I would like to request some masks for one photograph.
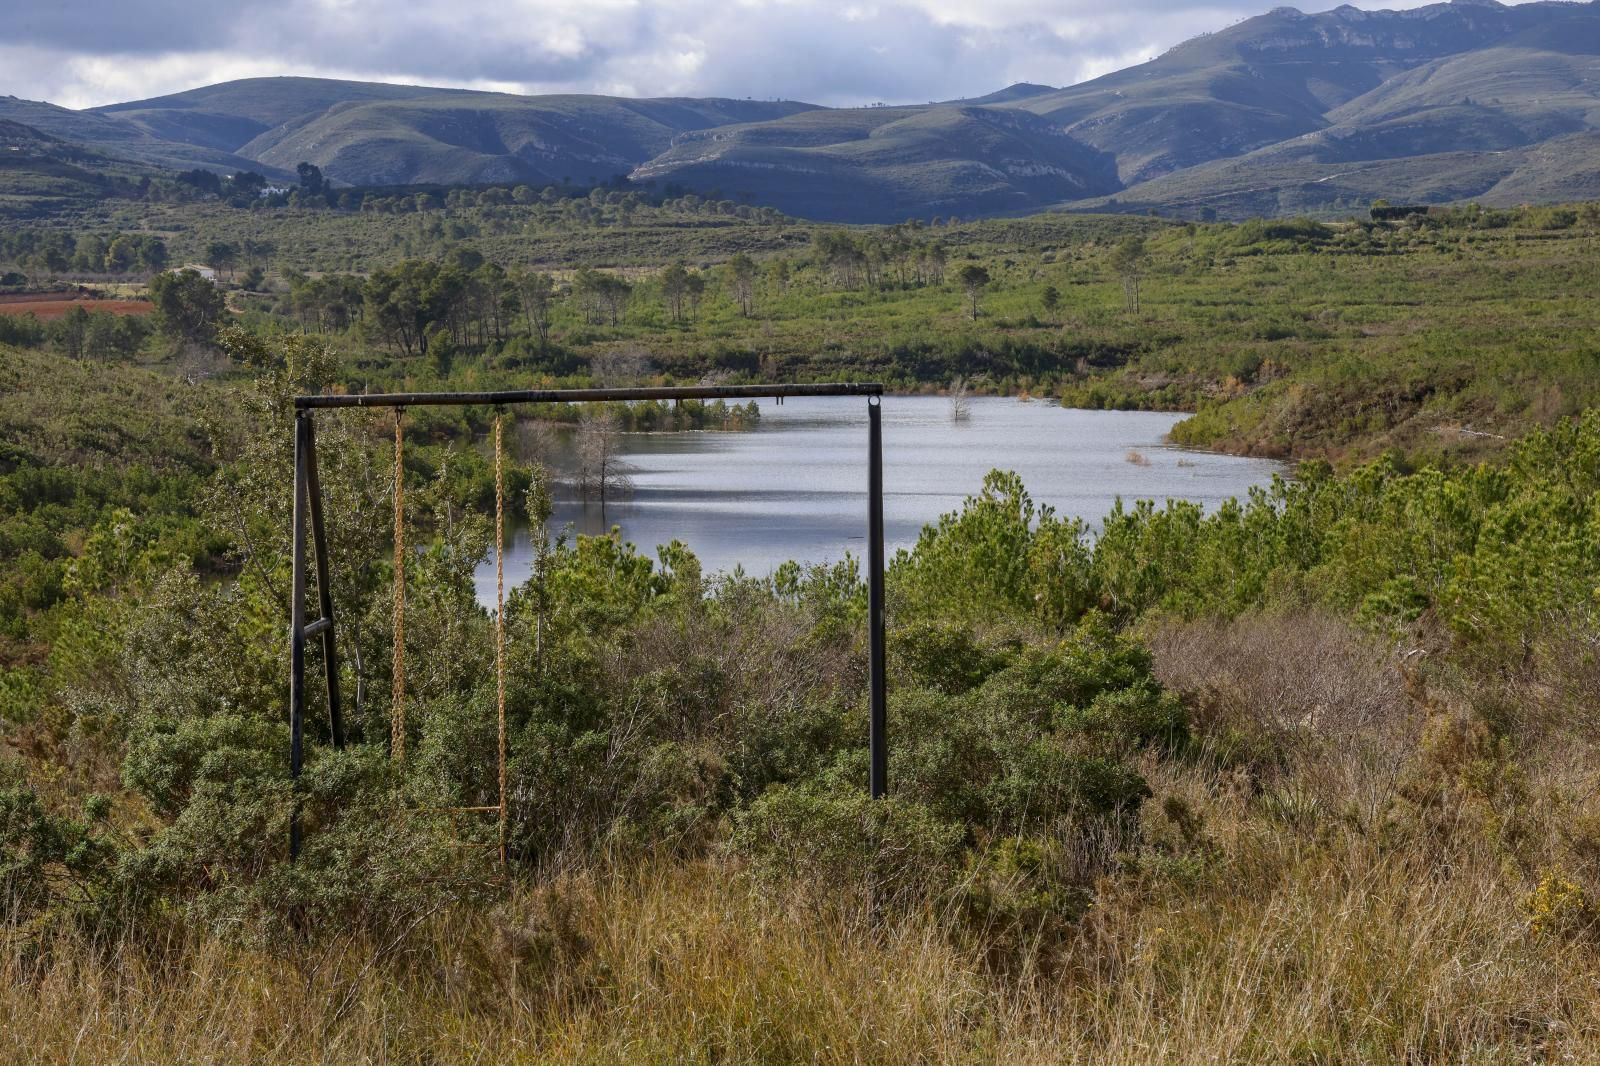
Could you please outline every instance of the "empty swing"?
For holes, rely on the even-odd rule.
[[[444,809],[462,813],[498,813],[497,851],[502,864],[507,863],[507,757],[504,564],[504,475],[503,414],[497,408],[494,423],[496,603],[495,612],[495,654],[497,721],[497,805]],[[394,548],[393,673],[391,723],[391,758],[404,761],[406,736],[404,652],[405,566],[404,520],[403,407],[394,408]]]
[[[495,607],[495,654],[497,722],[497,804],[437,809],[443,813],[494,812],[498,817],[498,850],[503,866],[508,858],[508,820],[504,557],[504,418],[506,405],[632,400],[739,399],[797,396],[866,397],[868,402],[867,467],[868,526],[869,794],[878,799],[887,793],[887,746],[884,636],[881,383],[823,383],[819,384],[722,385],[516,390],[493,392],[305,395],[294,397],[295,421],[292,523],[292,582],[289,627],[289,773],[296,781],[302,774],[307,696],[306,683],[307,643],[314,638],[321,642],[330,736],[336,749],[346,746],[340,700],[334,604],[330,586],[329,549],[317,469],[313,412],[325,409],[389,407],[394,410],[393,592],[391,756],[397,763],[405,760],[407,743],[405,659],[406,561],[404,483],[404,408],[414,405],[493,407],[494,415],[496,596]],[[298,798],[289,813],[289,856],[293,860],[301,853],[301,814]],[[318,617],[306,617],[307,580],[315,569]],[[358,657],[358,708],[361,670]]]

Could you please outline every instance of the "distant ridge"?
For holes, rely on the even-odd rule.
[[[1491,203],[1600,194],[1600,2],[1506,5],[1490,0],[1458,0],[1402,11],[1366,11],[1347,5],[1313,15],[1286,6],[1179,44],[1153,60],[1063,89],[1024,81],[981,97],[919,105],[831,109],[798,102],[720,99],[632,99],[586,95],[533,96],[304,77],[254,78],[82,111],[0,97],[0,117],[126,163],[172,168],[255,169],[286,179],[301,161],[316,164],[333,181],[348,184],[598,183],[622,176],[780,208],[805,218],[854,222],[1019,213],[1043,209],[1149,211],[1204,217],[1350,210],[1378,196],[1426,203],[1476,199]]]
[[[1018,82],[992,93],[975,98],[944,101],[948,105],[977,106],[1007,103],[1059,91],[1054,86],[1022,82]]]

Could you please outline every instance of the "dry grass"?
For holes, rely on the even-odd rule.
[[[1097,1063],[1591,1061],[1600,1051],[1595,954],[1587,941],[1533,936],[1492,855],[1465,855],[1447,872],[1350,836],[1320,847],[1242,814],[1240,823],[1214,826],[1228,854],[1197,883],[1151,871],[1108,886],[1062,977],[1045,983],[989,977],[932,914],[901,915],[873,924],[854,908],[823,915],[756,894],[718,863],[581,875],[547,892],[523,891],[495,915],[465,912],[428,921],[396,945],[338,941],[282,957],[203,937],[143,949],[130,942],[100,946],[68,936],[38,956],[18,941],[6,953],[0,1004],[0,1055],[8,1062],[874,1062],[984,1061]],[[567,913],[553,921],[546,898],[554,893]],[[1205,782],[1170,780],[1163,786],[1190,790]]]
[[[395,937],[339,936],[332,929],[288,950],[271,951],[202,931],[96,943],[78,934],[13,930],[0,956],[0,1062],[575,1062],[1458,1063],[1591,1062],[1600,1059],[1600,938],[1590,901],[1531,922],[1530,893],[1546,874],[1572,879],[1593,900],[1600,844],[1589,749],[1571,743],[1518,753],[1518,774],[1480,774],[1484,753],[1444,700],[1427,707],[1406,693],[1390,650],[1326,619],[1306,617],[1166,628],[1151,636],[1168,683],[1211,696],[1218,724],[1258,726],[1291,742],[1292,755],[1268,778],[1221,759],[1150,760],[1142,845],[1097,884],[1095,902],[1054,967],[999,974],[985,964],[985,942],[939,901],[910,912],[879,912],[847,895],[773,891],[744,877],[735,859],[600,859],[516,888],[495,908],[467,908],[400,923]]]
[[[1338,737],[1389,729],[1407,717],[1410,708],[1394,648],[1332,616],[1311,612],[1248,616],[1238,620],[1155,625],[1148,635],[1162,684],[1201,698],[1203,712],[1245,716],[1279,736]]]

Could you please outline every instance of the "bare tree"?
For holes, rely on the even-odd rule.
[[[969,384],[963,376],[958,375],[952,381],[949,388],[950,411],[952,422],[966,421],[970,416],[970,389]]]
[[[630,347],[602,352],[590,358],[590,374],[592,382],[597,387],[610,387],[634,385],[649,377],[654,369],[646,352],[641,348]]]
[[[519,419],[515,420],[511,441],[511,454],[519,462],[540,467],[550,467],[559,449],[556,425],[542,419]]]
[[[621,456],[622,419],[614,409],[598,405],[584,407],[581,415],[577,438],[578,489],[584,499],[599,498],[602,523],[609,498],[626,494],[632,487],[628,466]]]

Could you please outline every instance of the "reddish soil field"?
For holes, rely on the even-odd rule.
[[[155,310],[150,302],[141,300],[103,299],[84,298],[71,293],[59,293],[0,294],[0,314],[21,314],[30,313],[45,321],[63,318],[74,305],[82,305],[86,311],[107,312],[120,315],[145,315]]]

